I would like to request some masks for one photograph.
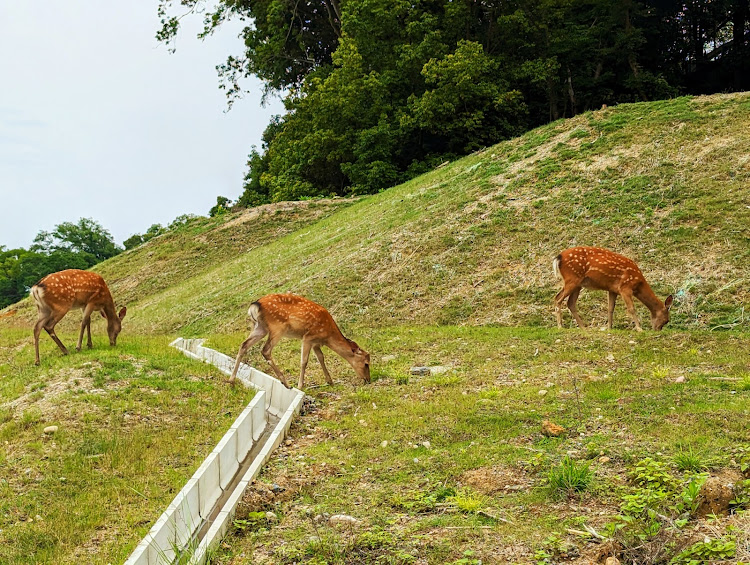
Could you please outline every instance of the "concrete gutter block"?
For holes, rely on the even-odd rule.
[[[271,399],[270,404],[271,408],[274,408],[276,412],[281,413],[285,410],[284,401],[286,387],[279,381],[274,379],[270,393]]]
[[[242,481],[236,485],[235,489],[225,503],[221,511],[227,511],[230,515],[230,519],[233,519],[236,513],[236,509],[250,482],[245,480],[244,481],[244,476]]]
[[[253,440],[256,441],[260,438],[264,431],[267,424],[267,414],[265,410],[265,398],[267,393],[265,391],[261,391],[256,394],[254,400],[258,398],[258,403],[253,406],[252,413],[252,419],[253,423],[252,427],[253,433]]]
[[[180,493],[173,503],[177,507],[174,515],[175,533],[175,540],[177,547],[182,548],[186,546],[193,534],[200,526],[202,522],[200,514],[200,498],[199,483],[198,479],[190,479]]]
[[[253,430],[252,407],[248,406],[240,415],[236,421],[233,427],[236,431],[237,453],[237,459],[240,464],[244,461],[253,445]]]
[[[217,446],[215,450],[219,456],[220,485],[222,490],[225,490],[236,474],[239,467],[237,443],[237,433],[236,429],[230,429]]]
[[[176,556],[174,545],[174,536],[173,523],[166,511],[154,525],[149,533],[145,538],[149,540],[148,555],[148,560],[149,564],[160,565],[173,562]]]
[[[225,535],[228,530],[231,520],[231,514],[227,511],[221,511],[217,516],[213,523],[206,534],[200,545],[206,545],[206,550],[208,551],[216,545]]]
[[[214,505],[221,495],[222,492],[220,484],[220,466],[218,453],[213,451],[206,459],[199,469],[202,472],[198,475],[200,504],[200,514],[203,519],[207,519]]]

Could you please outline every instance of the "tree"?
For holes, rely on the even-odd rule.
[[[31,250],[40,252],[48,255],[60,251],[68,251],[89,256],[90,266],[116,255],[122,251],[115,243],[110,233],[97,222],[88,218],[81,218],[77,223],[69,222],[64,222],[56,226],[52,232],[41,231],[35,238]]]

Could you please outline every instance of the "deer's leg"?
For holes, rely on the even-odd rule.
[[[642,331],[642,329],[638,318],[633,300],[632,294],[630,292],[623,290],[621,293],[624,302],[629,315],[633,320],[635,324],[637,331]]]
[[[88,342],[88,346],[91,347],[90,328],[90,321],[91,315],[94,309],[94,305],[89,302],[84,309],[83,313],[83,317],[79,334],[78,342],[76,347],[76,351],[80,351],[82,346],[83,336],[88,325],[89,327]]]
[[[301,348],[301,364],[300,375],[298,383],[298,388],[302,391],[304,384],[304,377],[306,368],[308,363],[310,351],[312,347],[312,343],[308,340],[303,338]]]
[[[270,335],[262,350],[262,354],[269,363],[277,376],[286,387],[290,389],[286,378],[283,373],[275,363],[272,358],[271,354],[274,347],[280,340],[282,336],[276,336]]]
[[[320,346],[316,344],[313,349],[325,375],[326,381],[329,385],[333,385],[334,383],[332,378],[325,364],[322,350]]]
[[[63,354],[64,355],[68,355],[68,350],[57,336],[54,329],[57,323],[65,316],[66,312],[62,312],[61,314],[56,312],[52,312],[49,317],[45,320],[44,328],[53,340],[58,346]]]
[[[608,293],[608,329],[612,330],[613,326],[613,316],[617,297],[617,293],[610,291]]]
[[[580,288],[576,283],[566,281],[563,288],[556,296],[554,300],[555,306],[555,312],[558,328],[562,328],[562,307],[567,297],[571,295],[577,289],[580,293]],[[580,318],[577,318],[577,323],[581,326]],[[575,308],[575,301],[574,306]]]
[[[567,303],[568,308],[576,321],[577,325],[582,328],[587,326],[582,320],[578,313],[576,304],[582,287],[578,287],[570,293]]]
[[[267,334],[267,330],[258,323],[249,336],[241,345],[238,353],[233,371],[231,376],[228,382],[233,384],[236,378],[237,373],[243,357],[245,356],[250,347],[251,347],[257,343]]]
[[[35,359],[35,365],[40,365],[39,344],[39,338],[41,331],[45,325],[49,315],[45,315],[40,312],[40,316],[37,321],[34,328]]]

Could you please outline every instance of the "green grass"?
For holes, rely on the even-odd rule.
[[[551,562],[594,549],[568,530],[601,529],[620,511],[621,498],[633,489],[629,471],[648,458],[679,472],[724,472],[747,466],[750,320],[745,310],[750,300],[750,94],[736,94],[617,106],[555,122],[370,197],[267,206],[260,210],[192,222],[98,266],[118,302],[129,307],[117,349],[109,349],[99,325],[95,349],[63,358],[43,335],[42,369],[31,368],[31,304],[22,303],[16,316],[0,320],[0,440],[7,443],[0,455],[0,562],[113,562],[122,560],[232,420],[248,395],[224,386],[218,373],[166,348],[174,335],[209,337],[209,345],[233,356],[246,333],[248,303],[267,292],[294,291],[326,305],[348,336],[372,353],[373,385],[361,386],[346,363],[328,354],[336,386],[326,386],[314,359],[308,370],[309,393],[317,406],[292,426],[293,443],[282,448],[264,471],[260,482],[287,488],[281,496],[247,495],[244,512],[273,510],[280,520],[237,529],[212,559],[218,563],[400,563]],[[662,332],[635,334],[620,302],[613,331],[555,329],[551,302],[559,287],[550,265],[559,250],[582,243],[610,247],[635,259],[659,296],[676,295],[671,324]],[[549,474],[567,457],[577,469],[589,467],[594,480],[569,500],[558,500],[549,489]],[[584,292],[579,302],[580,314],[596,328],[606,323],[605,293]],[[275,350],[275,359],[289,375],[299,371],[299,343],[285,342]],[[363,523],[344,530],[326,526],[325,514],[350,513]],[[58,326],[67,344],[72,343],[80,318],[72,313]],[[540,431],[545,418],[567,428],[565,437],[545,438]],[[687,524],[683,542],[708,536],[704,521]],[[413,365],[446,366],[441,374],[409,375]],[[267,369],[257,347],[250,353],[251,364]],[[40,430],[53,422],[61,429],[49,437]],[[162,459],[170,446],[177,446],[175,461]]]
[[[33,563],[122,563],[253,395],[242,387],[234,389],[222,385],[223,377],[208,365],[194,363],[169,347],[167,338],[123,335],[114,349],[100,333],[94,338],[94,348],[62,357],[49,339],[44,336],[41,368],[34,367],[30,333],[4,330],[0,334],[0,446],[0,562],[10,564]],[[44,427],[58,425],[56,434],[44,434]],[[75,336],[61,333],[60,338],[71,343]]]

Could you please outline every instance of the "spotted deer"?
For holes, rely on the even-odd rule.
[[[563,251],[553,260],[553,272],[564,281],[563,289],[555,296],[555,311],[558,327],[562,328],[562,304],[568,297],[567,306],[579,327],[586,327],[577,312],[576,303],[582,288],[608,291],[608,328],[612,329],[615,304],[618,294],[622,297],[628,312],[635,324],[637,331],[642,331],[633,301],[634,297],[641,301],[651,312],[651,325],[654,330],[661,330],[669,321],[669,311],[674,300],[671,295],[662,303],[649,286],[638,266],[631,260],[624,256],[605,249],[594,247],[574,247]]]
[[[370,383],[370,355],[359,347],[356,343],[344,336],[328,311],[318,304],[301,296],[290,294],[269,294],[250,304],[248,314],[254,324],[254,329],[240,347],[229,383],[234,383],[241,361],[248,349],[268,335],[268,339],[262,349],[262,354],[283,384],[289,388],[287,379],[272,358],[272,350],[283,337],[301,339],[301,367],[298,388],[303,389],[305,372],[311,349],[315,352],[328,384],[334,384],[325,363],[321,347],[326,346],[345,359],[353,368],[363,382]]]
[[[117,314],[110,291],[101,276],[92,272],[75,269],[69,269],[47,275],[31,288],[31,295],[37,307],[38,317],[34,330],[36,365],[40,365],[39,348],[39,334],[44,328],[65,356],[69,352],[56,335],[54,327],[72,308],[80,308],[84,311],[76,350],[80,351],[85,330],[87,330],[87,347],[92,348],[91,331],[91,314],[98,310],[107,321],[110,345],[115,347],[117,338],[121,330],[121,322],[127,311],[124,306]]]

